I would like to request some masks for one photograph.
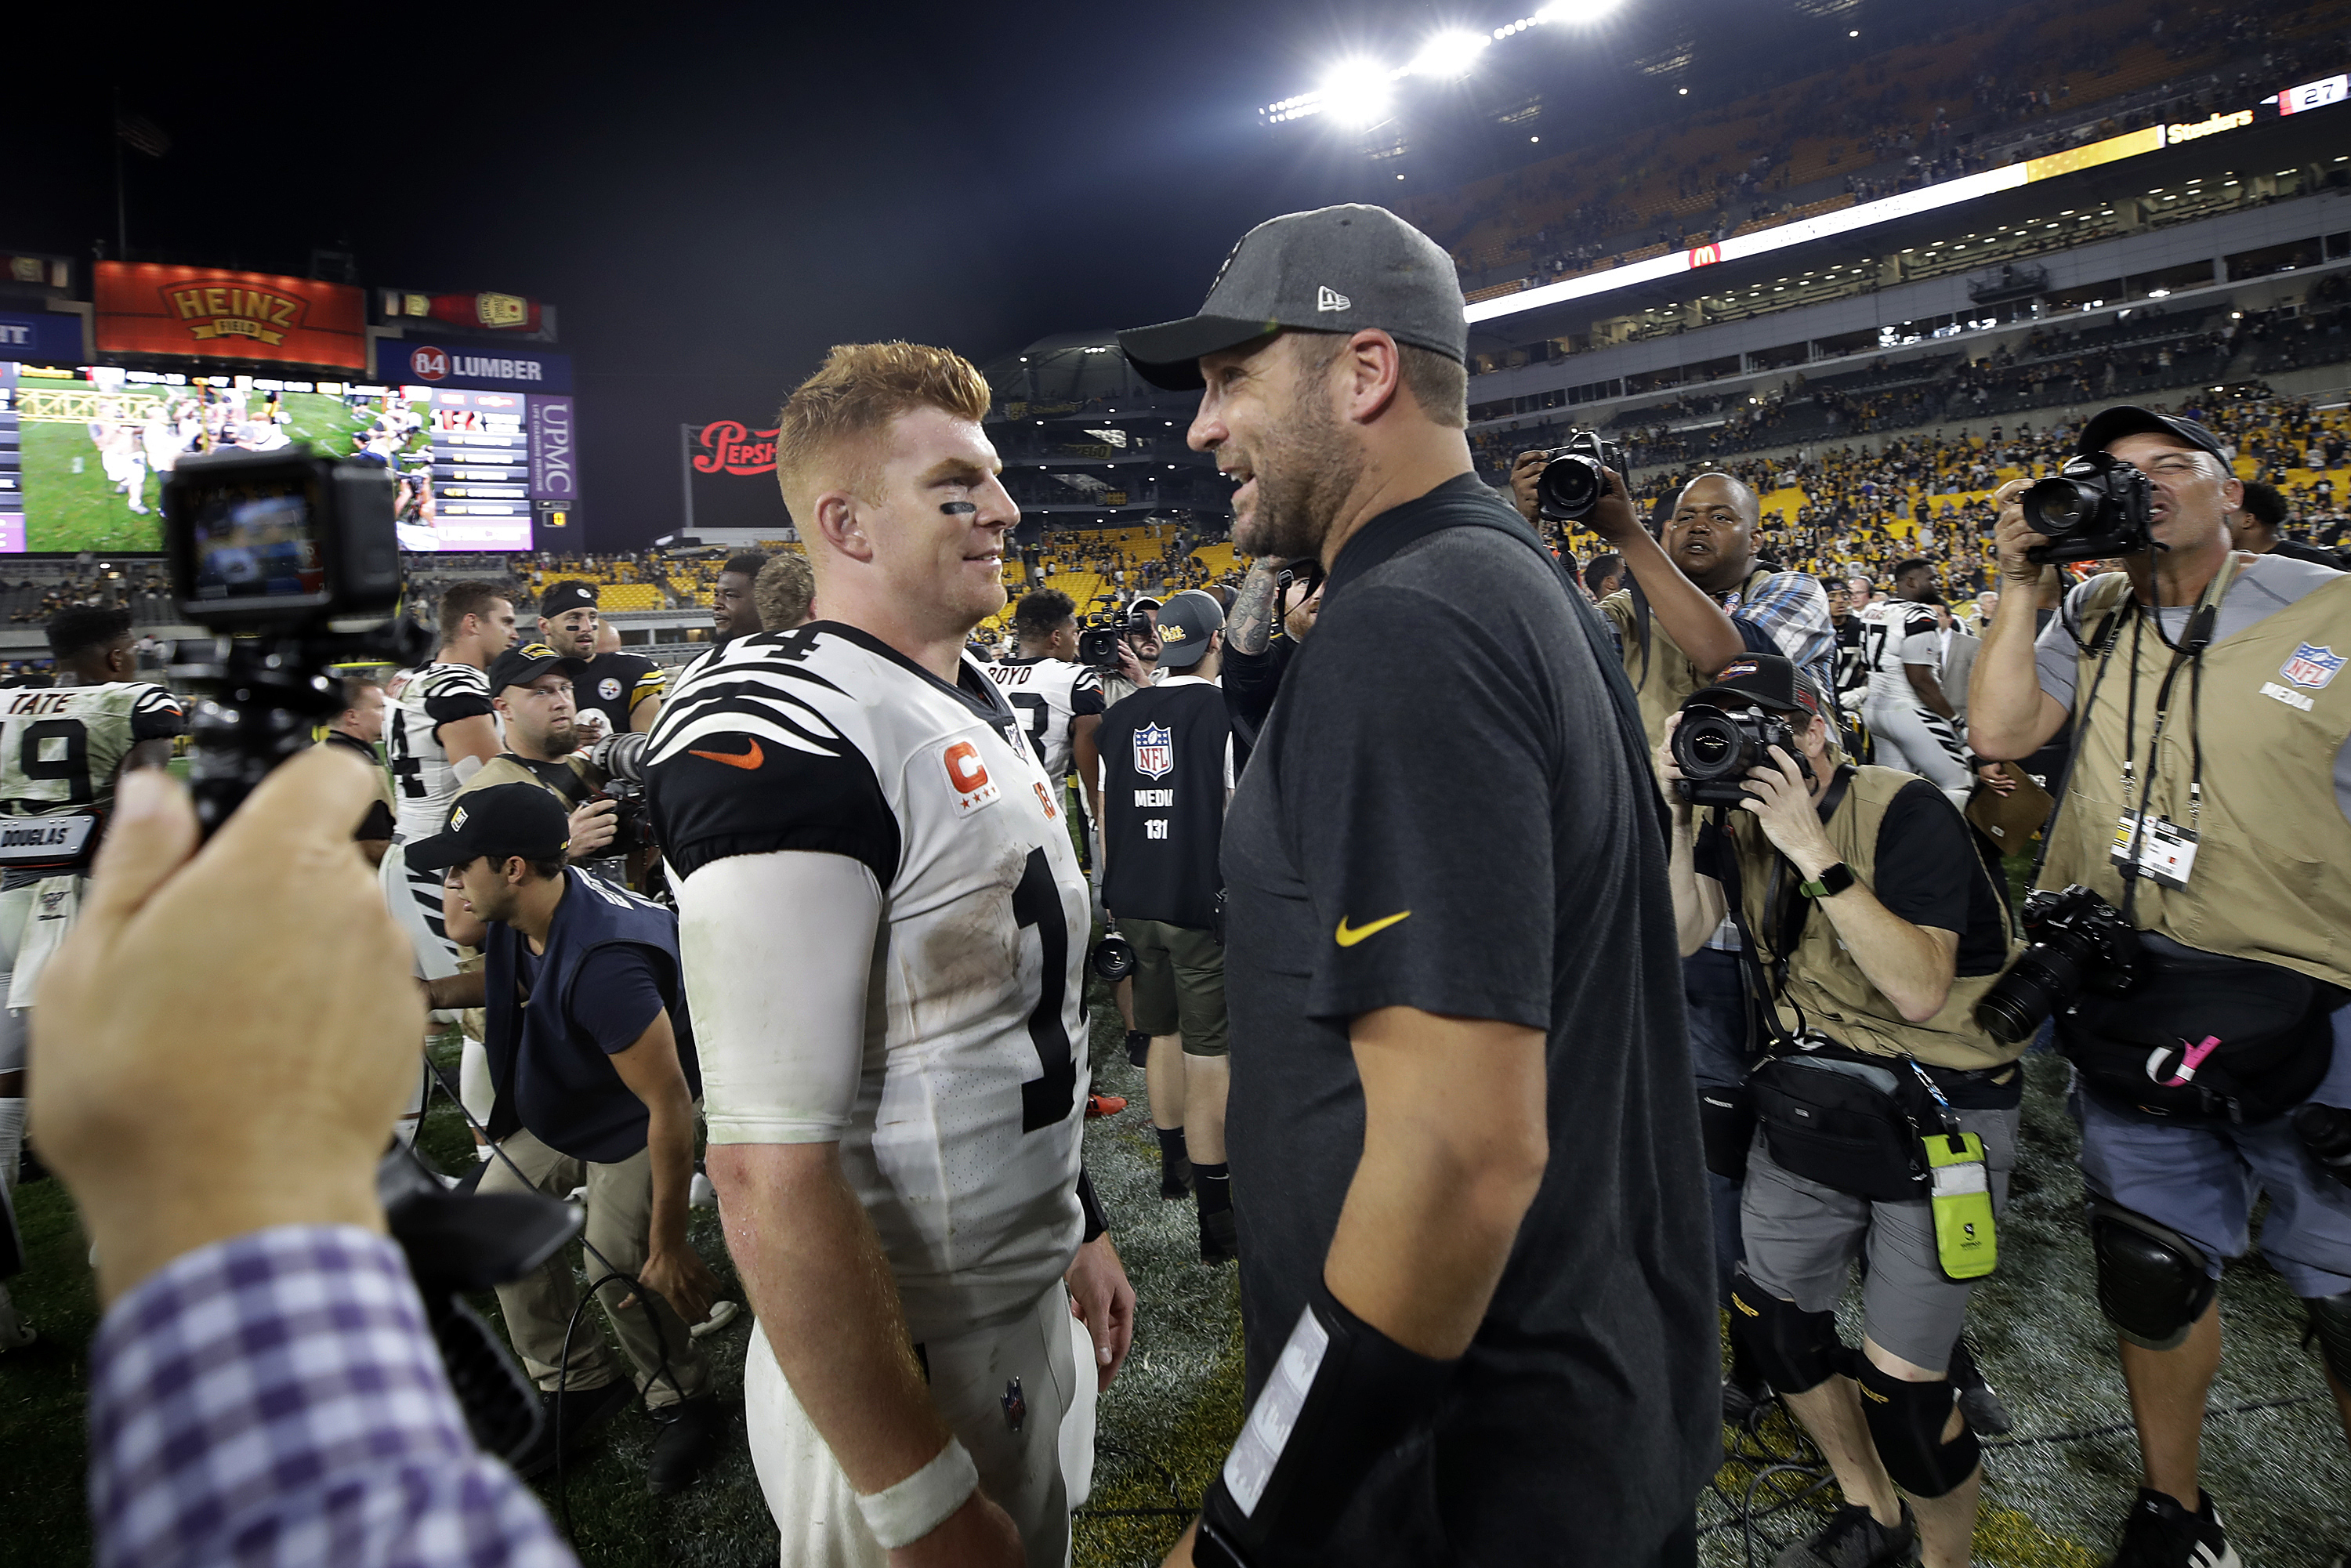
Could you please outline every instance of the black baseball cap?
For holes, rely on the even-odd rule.
[[[569,845],[568,814],[552,790],[531,781],[490,786],[463,794],[454,803],[443,832],[403,846],[408,866],[426,871],[443,871],[486,855],[502,861],[516,855],[535,862],[562,858]]]
[[[551,671],[561,671],[566,664],[566,657],[543,643],[531,643],[517,645],[497,655],[487,670],[487,681],[493,695],[510,686],[527,685]]]
[[[597,591],[593,584],[574,580],[551,584],[542,595],[538,613],[543,618],[550,619],[580,608],[595,609],[600,605]]]
[[[1348,204],[1286,214],[1259,225],[1241,238],[1218,271],[1201,310],[1192,317],[1120,332],[1118,344],[1144,380],[1170,390],[1199,389],[1204,383],[1196,363],[1200,357],[1269,338],[1286,329],[1329,332],[1380,328],[1399,341],[1467,362],[1467,325],[1463,298],[1453,260],[1435,241],[1393,213],[1374,205]]]
[[[2208,453],[2226,465],[2229,458],[2220,436],[2199,422],[2166,415],[2138,405],[2119,405],[2100,412],[2085,424],[2077,442],[2076,454],[2085,455],[2102,453],[2116,440],[2133,434],[2150,433],[2166,434]]]
[[[1210,595],[1196,591],[1186,591],[1172,597],[1160,610],[1158,619],[1158,639],[1161,648],[1161,666],[1177,670],[1193,668],[1208,653],[1211,638],[1225,623],[1221,608]]]
[[[1800,674],[1791,660],[1778,655],[1750,653],[1736,657],[1718,674],[1712,684],[1692,695],[1691,702],[1729,697],[1782,713],[1802,712],[1817,717],[1823,712],[1816,683]]]

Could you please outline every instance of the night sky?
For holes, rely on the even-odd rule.
[[[909,5],[880,4],[655,6],[319,5],[61,7],[46,22],[13,16],[0,245],[79,256],[114,232],[110,91],[173,139],[161,161],[126,152],[131,258],[306,273],[314,246],[355,252],[362,282],[436,291],[508,290],[553,302],[580,380],[587,547],[629,549],[678,522],[677,424],[725,416],[763,421],[832,342],[896,337],[946,344],[984,360],[1051,333],[1132,325],[1190,312],[1238,234],[1276,213],[1396,188],[1318,121],[1269,130],[1256,108],[1312,86],[1332,58],[1366,47],[1398,60],[1441,21],[1499,26],[1517,12],[1202,0],[1138,5]],[[1527,36],[1508,45],[1512,76],[1591,69],[1604,38]]]

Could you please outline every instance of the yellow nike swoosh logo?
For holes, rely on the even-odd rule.
[[[1352,929],[1343,916],[1335,931],[1335,940],[1342,947],[1350,947],[1409,917],[1411,911],[1406,910]]]

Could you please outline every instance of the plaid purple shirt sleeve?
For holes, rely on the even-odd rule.
[[[91,1354],[89,1495],[101,1568],[232,1563],[384,1568],[511,1565],[578,1568],[537,1500],[502,1463],[479,1452],[469,1436],[399,1250],[386,1239],[358,1228],[290,1225],[240,1236],[180,1257],[141,1283],[106,1313]]]

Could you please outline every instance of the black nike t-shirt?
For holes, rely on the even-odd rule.
[[[1251,1392],[1261,1386],[1320,1273],[1364,1145],[1364,1107],[1347,1030],[1353,1018],[1391,1005],[1545,1030],[1550,1162],[1489,1311],[1435,1432],[1359,1492],[1331,1557],[1353,1563],[1631,1563],[1646,1561],[1689,1510],[1720,1453],[1717,1317],[1678,956],[1653,780],[1612,703],[1602,633],[1508,507],[1467,476],[1368,523],[1338,558],[1313,635],[1295,652],[1224,829],[1232,1081],[1226,1131],[1240,1230],[1244,1324]]]

